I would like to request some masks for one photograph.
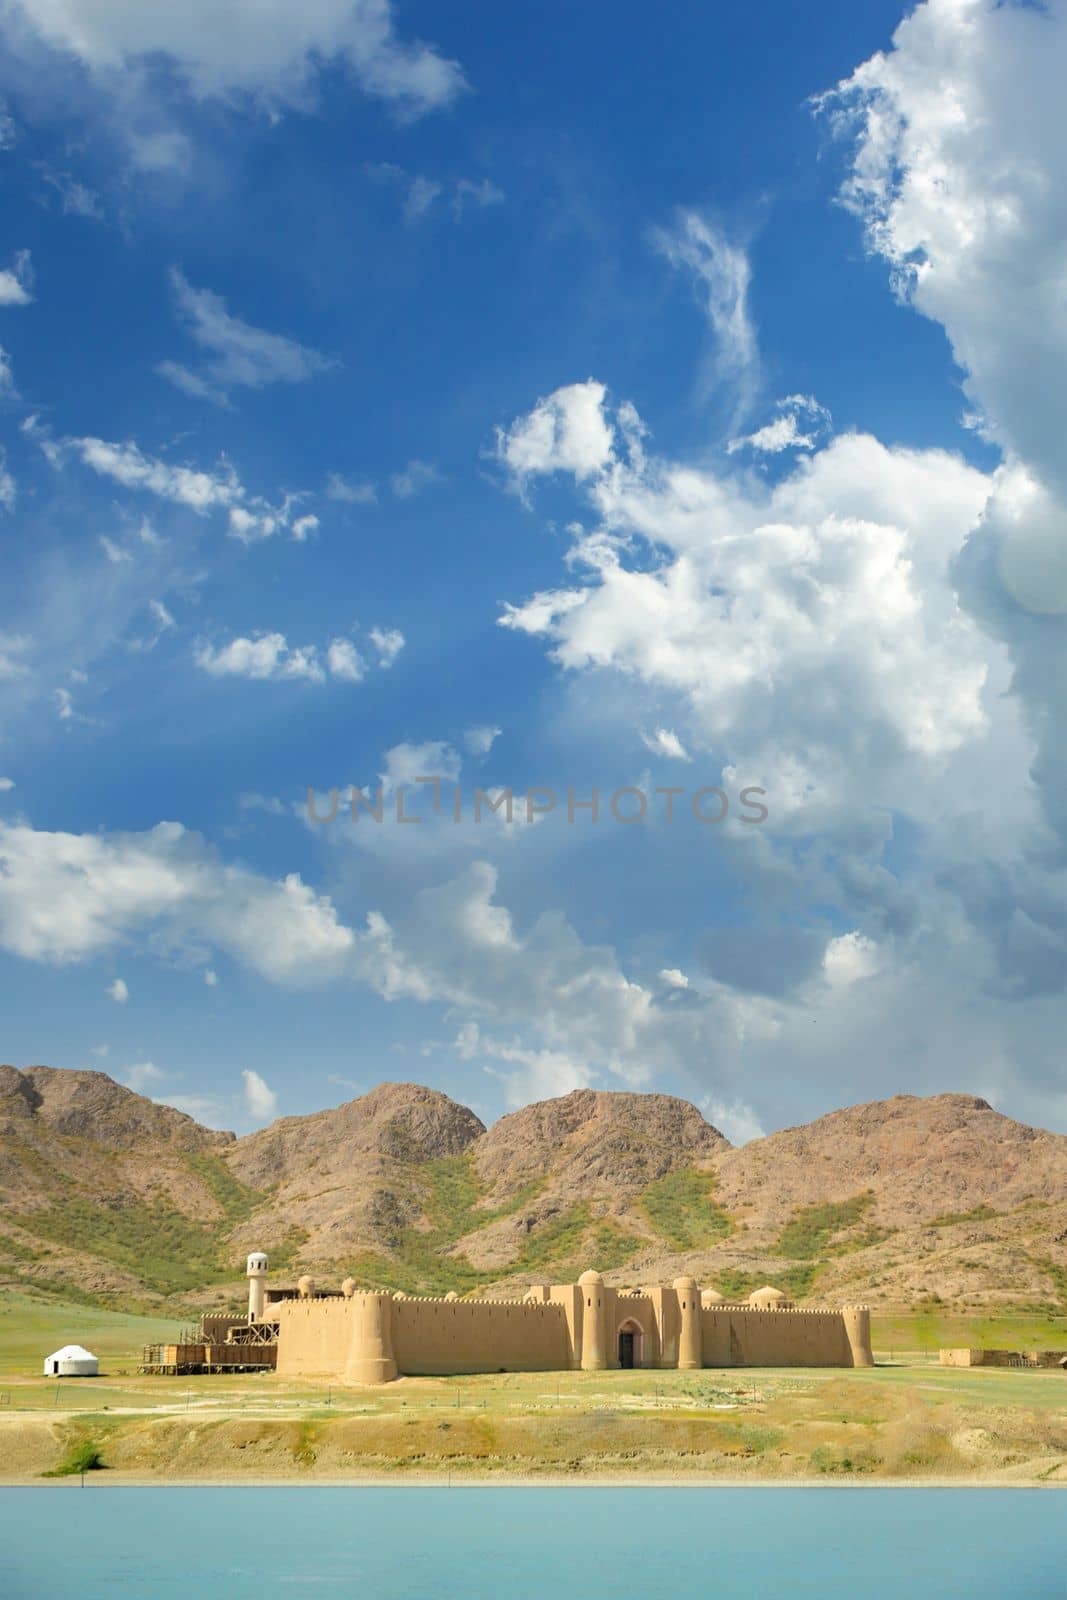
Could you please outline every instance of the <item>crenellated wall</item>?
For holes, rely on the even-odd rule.
[[[600,1370],[620,1367],[620,1332],[632,1333],[635,1365],[646,1369],[751,1366],[871,1366],[869,1314],[862,1306],[839,1310],[702,1303],[700,1290],[692,1279],[678,1279],[674,1285],[626,1293],[604,1285],[598,1274],[588,1273],[575,1285],[535,1285],[523,1300],[498,1301],[408,1297],[346,1288],[344,1297],[306,1294],[273,1302],[270,1309],[279,1326],[277,1371],[287,1377],[331,1377],[342,1382],[381,1383],[399,1374],[423,1376],[506,1371]]]

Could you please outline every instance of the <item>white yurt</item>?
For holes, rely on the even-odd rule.
[[[97,1357],[83,1347],[76,1345],[67,1345],[46,1358],[43,1365],[44,1376],[99,1376],[99,1362]]]

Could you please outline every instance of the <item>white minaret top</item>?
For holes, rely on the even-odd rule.
[[[249,1286],[248,1319],[250,1323],[263,1320],[265,1305],[265,1282],[268,1266],[268,1259],[265,1253],[256,1251],[249,1254],[247,1258],[247,1274]]]

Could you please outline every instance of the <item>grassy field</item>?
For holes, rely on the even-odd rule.
[[[13,1374],[39,1373],[45,1356],[68,1343],[81,1343],[94,1352],[107,1367],[137,1367],[144,1344],[175,1338],[182,1323],[176,1320],[121,1313],[79,1304],[71,1305],[15,1291],[0,1292],[0,1381]]]
[[[0,1477],[25,1483],[73,1470],[71,1463],[100,1459],[99,1481],[207,1481],[457,1477],[679,1479],[695,1476],[746,1481],[927,1481],[1067,1485],[1067,1377],[1056,1371],[940,1368],[928,1352],[899,1349],[871,1370],[754,1369],[498,1375],[407,1380],[371,1390],[279,1380],[273,1374],[157,1379],[136,1374],[141,1346],[176,1329],[174,1323],[83,1308],[47,1305],[20,1294],[0,1295]],[[100,1379],[58,1381],[40,1376],[42,1355],[68,1339],[85,1343],[102,1357]],[[875,1346],[929,1335],[931,1320],[900,1317],[876,1323]],[[992,1324],[992,1344],[1027,1342],[1037,1319]],[[961,1344],[978,1343],[974,1319],[942,1318],[934,1330]]]

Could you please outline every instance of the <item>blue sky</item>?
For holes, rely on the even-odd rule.
[[[4,581],[0,599],[0,961],[7,1060],[97,1067],[222,1127],[312,1110],[393,1077],[433,1083],[492,1118],[508,1107],[584,1084],[684,1093],[736,1140],[863,1098],[969,1088],[1019,1117],[1067,1129],[1062,1061],[1067,733],[1061,708],[1067,568],[1062,460],[1066,183],[1056,74],[1067,56],[1065,8],[929,0],[906,19],[899,6],[715,7],[465,8],[317,0],[303,8],[191,4],[174,13],[88,0],[14,0],[4,11],[1,290]],[[386,820],[310,824],[305,792],[382,782]],[[558,806],[534,822],[473,821],[474,789],[552,787]],[[685,790],[669,825],[661,796],[633,827],[609,816],[619,787]],[[689,798],[710,785],[731,798],[727,822],[702,826]],[[745,823],[739,793],[764,789],[767,822]],[[445,778],[440,815],[413,778]],[[565,813],[597,786],[604,815]],[[422,823],[396,822],[397,787]]]

